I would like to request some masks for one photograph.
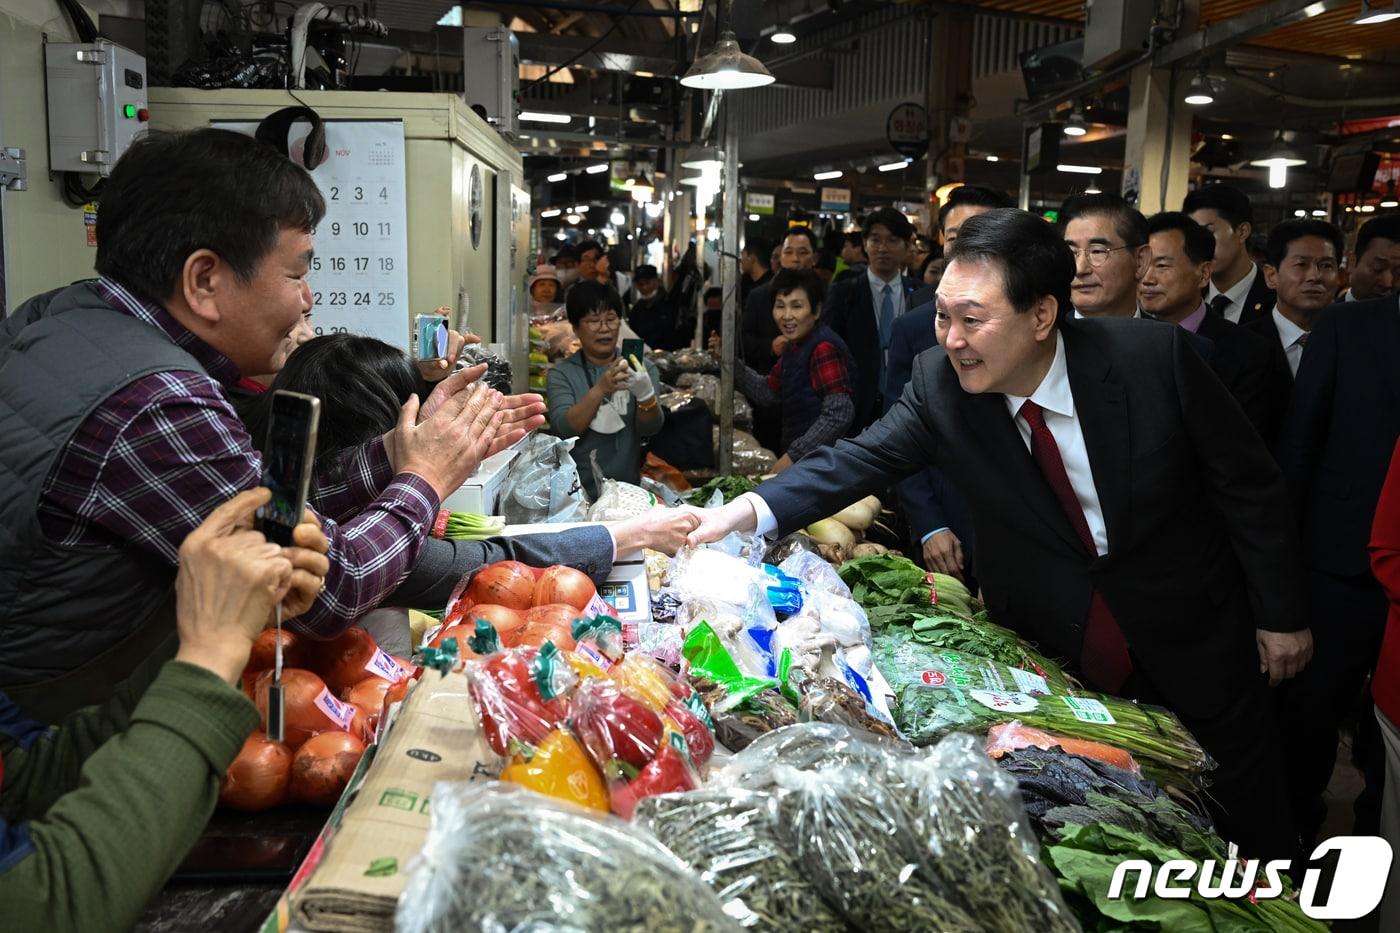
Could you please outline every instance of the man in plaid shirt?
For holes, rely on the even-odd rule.
[[[224,392],[244,374],[271,372],[279,345],[311,306],[312,231],[324,214],[324,202],[309,174],[276,150],[241,134],[209,129],[175,136],[154,133],[135,143],[115,168],[102,199],[96,267],[102,278],[31,299],[0,328],[0,474],[7,477],[0,507],[0,634],[8,645],[0,667],[0,689],[58,681],[96,659],[122,656],[133,630],[145,624],[173,578],[180,543],[217,505],[260,482],[261,460]],[[341,482],[314,485],[313,504],[329,541],[330,570],[323,582],[308,575],[294,585],[317,590],[309,610],[291,622],[292,629],[329,638],[388,596],[415,565],[442,497],[459,487],[482,460],[544,422],[539,396],[507,397],[474,383],[484,366],[450,376],[422,403],[411,397],[395,430],[349,453]],[[78,698],[83,678],[66,681]]]

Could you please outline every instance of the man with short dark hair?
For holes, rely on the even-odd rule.
[[[1216,250],[1211,283],[1205,296],[1209,312],[1222,315],[1231,322],[1245,324],[1268,317],[1276,299],[1261,269],[1251,261],[1247,245],[1254,230],[1252,207],[1249,198],[1233,186],[1218,183],[1204,186],[1188,194],[1181,209],[1210,231],[1216,239]]]
[[[747,238],[740,255],[740,266],[742,275],[740,287],[741,308],[745,307],[749,296],[755,288],[769,281],[773,275],[770,265],[770,256],[772,249],[766,241],[756,238]]]
[[[270,372],[283,341],[311,306],[312,232],[324,214],[324,202],[308,173],[275,149],[249,136],[213,128],[175,135],[152,133],[133,144],[106,180],[96,258],[98,278],[30,299],[0,326],[0,470],[7,477],[0,503],[0,627],[5,633],[0,687],[32,715],[50,718],[103,698],[138,663],[158,651],[173,629],[167,599],[181,541],[221,502],[260,483],[264,464],[224,393],[244,375]],[[347,454],[311,486],[329,541],[330,570],[307,610],[288,624],[303,635],[331,638],[389,596],[420,561],[440,499],[459,488],[481,459],[543,422],[538,395],[508,399],[469,384],[485,371],[478,367],[444,379],[422,406],[410,399],[397,429]]]
[[[1270,445],[1275,441],[1287,403],[1289,375],[1278,343],[1228,321],[1222,316],[1208,314],[1201,295],[1211,275],[1215,241],[1210,232],[1182,212],[1162,212],[1146,222],[1148,241],[1143,275],[1138,287],[1139,303],[1145,315],[1180,326],[1200,338],[1200,352],[1237,401],[1262,438]]]
[[[711,542],[734,530],[784,534],[932,463],[947,471],[969,501],[979,533],[979,578],[991,617],[1037,643],[1050,656],[1071,658],[1088,685],[1173,709],[1219,763],[1208,802],[1226,839],[1239,842],[1248,857],[1289,857],[1295,842],[1280,782],[1281,766],[1268,686],[1294,676],[1307,661],[1311,644],[1301,609],[1297,540],[1279,468],[1181,329],[1117,320],[1068,320],[1074,264],[1057,230],[1027,212],[997,209],[964,223],[939,287],[937,331],[947,356],[922,355],[905,395],[876,424],[854,439],[815,451],[774,480],[719,509],[703,511],[690,543]]]
[[[898,485],[898,492],[914,542],[926,568],[962,579],[975,588],[974,531],[965,499],[938,467],[928,467]],[[935,288],[926,286],[910,297],[914,309],[896,320],[883,393],[885,412],[898,401],[910,379],[915,359],[926,351],[942,354],[935,335]],[[993,209],[1012,207],[1009,197],[998,190],[976,186],[961,186],[953,190],[939,212],[940,237],[950,250],[964,221]]]
[[[1140,317],[1137,299],[1137,283],[1143,272],[1147,241],[1147,222],[1143,215],[1117,194],[1079,194],[1066,200],[1059,211],[1058,222],[1076,263],[1076,274],[1072,291],[1075,315],[1080,316],[1112,316],[1130,318]]]
[[[1267,284],[1277,294],[1270,318],[1256,319],[1252,325],[1257,331],[1277,339],[1286,356],[1291,375],[1296,375],[1313,323],[1320,312],[1336,299],[1339,276],[1339,264],[1344,242],[1339,230],[1325,220],[1285,220],[1269,231],[1268,260],[1264,268]]]
[[[1342,296],[1342,300],[1349,302],[1379,298],[1400,290],[1400,216],[1391,215],[1368,220],[1358,231],[1354,250],[1349,256],[1350,284]]]
[[[843,234],[834,278],[834,282],[844,281],[848,277],[857,276],[866,270],[868,260],[863,241],[862,231],[854,230]]]
[[[722,324],[723,292],[719,286],[710,286],[703,294],[703,329],[708,343],[710,336],[720,333]]]
[[[856,415],[853,428],[859,430],[874,421],[882,410],[880,399],[884,372],[891,345],[895,321],[913,306],[908,301],[921,284],[903,273],[914,228],[903,213],[891,207],[875,209],[865,217],[861,233],[868,264],[864,273],[841,282],[831,288],[824,314],[831,329],[845,341],[854,358],[856,367]]]
[[[661,284],[658,270],[650,264],[642,264],[634,271],[632,287],[634,299],[626,315],[626,324],[652,349],[673,350],[689,341],[677,341],[680,337],[674,308]]]

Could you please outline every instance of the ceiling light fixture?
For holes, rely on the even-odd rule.
[[[527,122],[536,122],[556,124],[569,124],[572,120],[572,116],[567,114],[545,112],[523,111],[519,114],[519,120]]]
[[[577,225],[582,219],[580,215],[576,213],[570,213],[564,218],[570,225]]]
[[[547,181],[550,183],[556,183],[564,181],[568,178],[568,174],[565,172],[559,172],[547,176]]]
[[[1188,86],[1187,93],[1183,99],[1186,104],[1196,106],[1210,105],[1215,99],[1215,91],[1211,80],[1203,70],[1192,78]]]
[[[541,211],[540,216],[543,219],[558,217],[562,214],[562,209],[547,209]]]
[[[626,216],[619,210],[614,209],[610,215],[610,223],[615,226],[622,226],[626,221]]]
[[[1097,175],[1103,172],[1102,167],[1071,164],[1057,164],[1057,171],[1064,173]]]
[[[1376,210],[1376,206],[1372,204],[1364,204],[1359,207],[1359,211],[1363,213],[1372,213]]]
[[[1275,189],[1285,188],[1287,182],[1287,168],[1305,165],[1307,160],[1284,142],[1281,130],[1264,156],[1249,162],[1252,166],[1268,168],[1269,187]]]
[[[683,86],[711,90],[735,90],[764,86],[772,83],[776,80],[761,61],[743,52],[732,29],[732,0],[722,0],[718,20],[719,38],[707,53],[699,57],[680,80]]]
[[[1088,131],[1088,127],[1082,110],[1076,105],[1068,120],[1063,127],[1064,136],[1079,137],[1086,135]]]
[[[797,41],[797,36],[792,32],[791,28],[785,25],[779,25],[769,37],[770,41],[776,44],[783,45],[792,44]]]
[[[584,214],[588,213],[590,209],[590,205],[575,205],[572,209],[572,213]]]
[[[903,169],[912,164],[912,159],[906,159],[900,161],[882,164],[877,167],[879,172],[890,172]]]
[[[813,179],[819,181],[831,180],[841,178],[844,173],[840,170],[831,170],[814,173]]]
[[[720,168],[723,164],[723,153],[715,147],[697,147],[690,150],[682,157],[681,166],[685,168],[702,169]]]
[[[1298,218],[1302,218],[1307,216],[1308,212],[1304,209],[1298,209],[1294,211],[1294,216]]]
[[[1353,25],[1369,25],[1381,23],[1400,18],[1400,0],[1362,0],[1361,9],[1357,17],[1351,21]]]
[[[588,174],[598,174],[609,171],[610,165],[607,163],[597,163],[587,167],[584,171]]]
[[[1315,209],[1311,211],[1311,216],[1321,218],[1328,216],[1328,211],[1321,209]]]
[[[985,161],[993,163],[1000,161],[999,156],[992,154],[990,154],[985,157]]]
[[[758,222],[761,218],[759,214],[751,213],[747,215],[748,222]]]

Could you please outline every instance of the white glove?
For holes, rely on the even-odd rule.
[[[632,370],[626,388],[639,403],[644,403],[655,397],[655,390],[647,370],[644,365],[640,371]]]

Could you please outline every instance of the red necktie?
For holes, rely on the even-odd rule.
[[[1127,642],[1111,611],[1098,592],[1093,591],[1081,652],[1080,665],[1082,672],[1092,683],[1109,692],[1119,691],[1133,670]],[[1091,557],[1097,557],[1097,549],[1082,508],[1074,491],[1055,439],[1045,422],[1041,407],[1028,399],[1020,408],[1019,415],[1031,429],[1031,449],[1032,455],[1079,538]]]

